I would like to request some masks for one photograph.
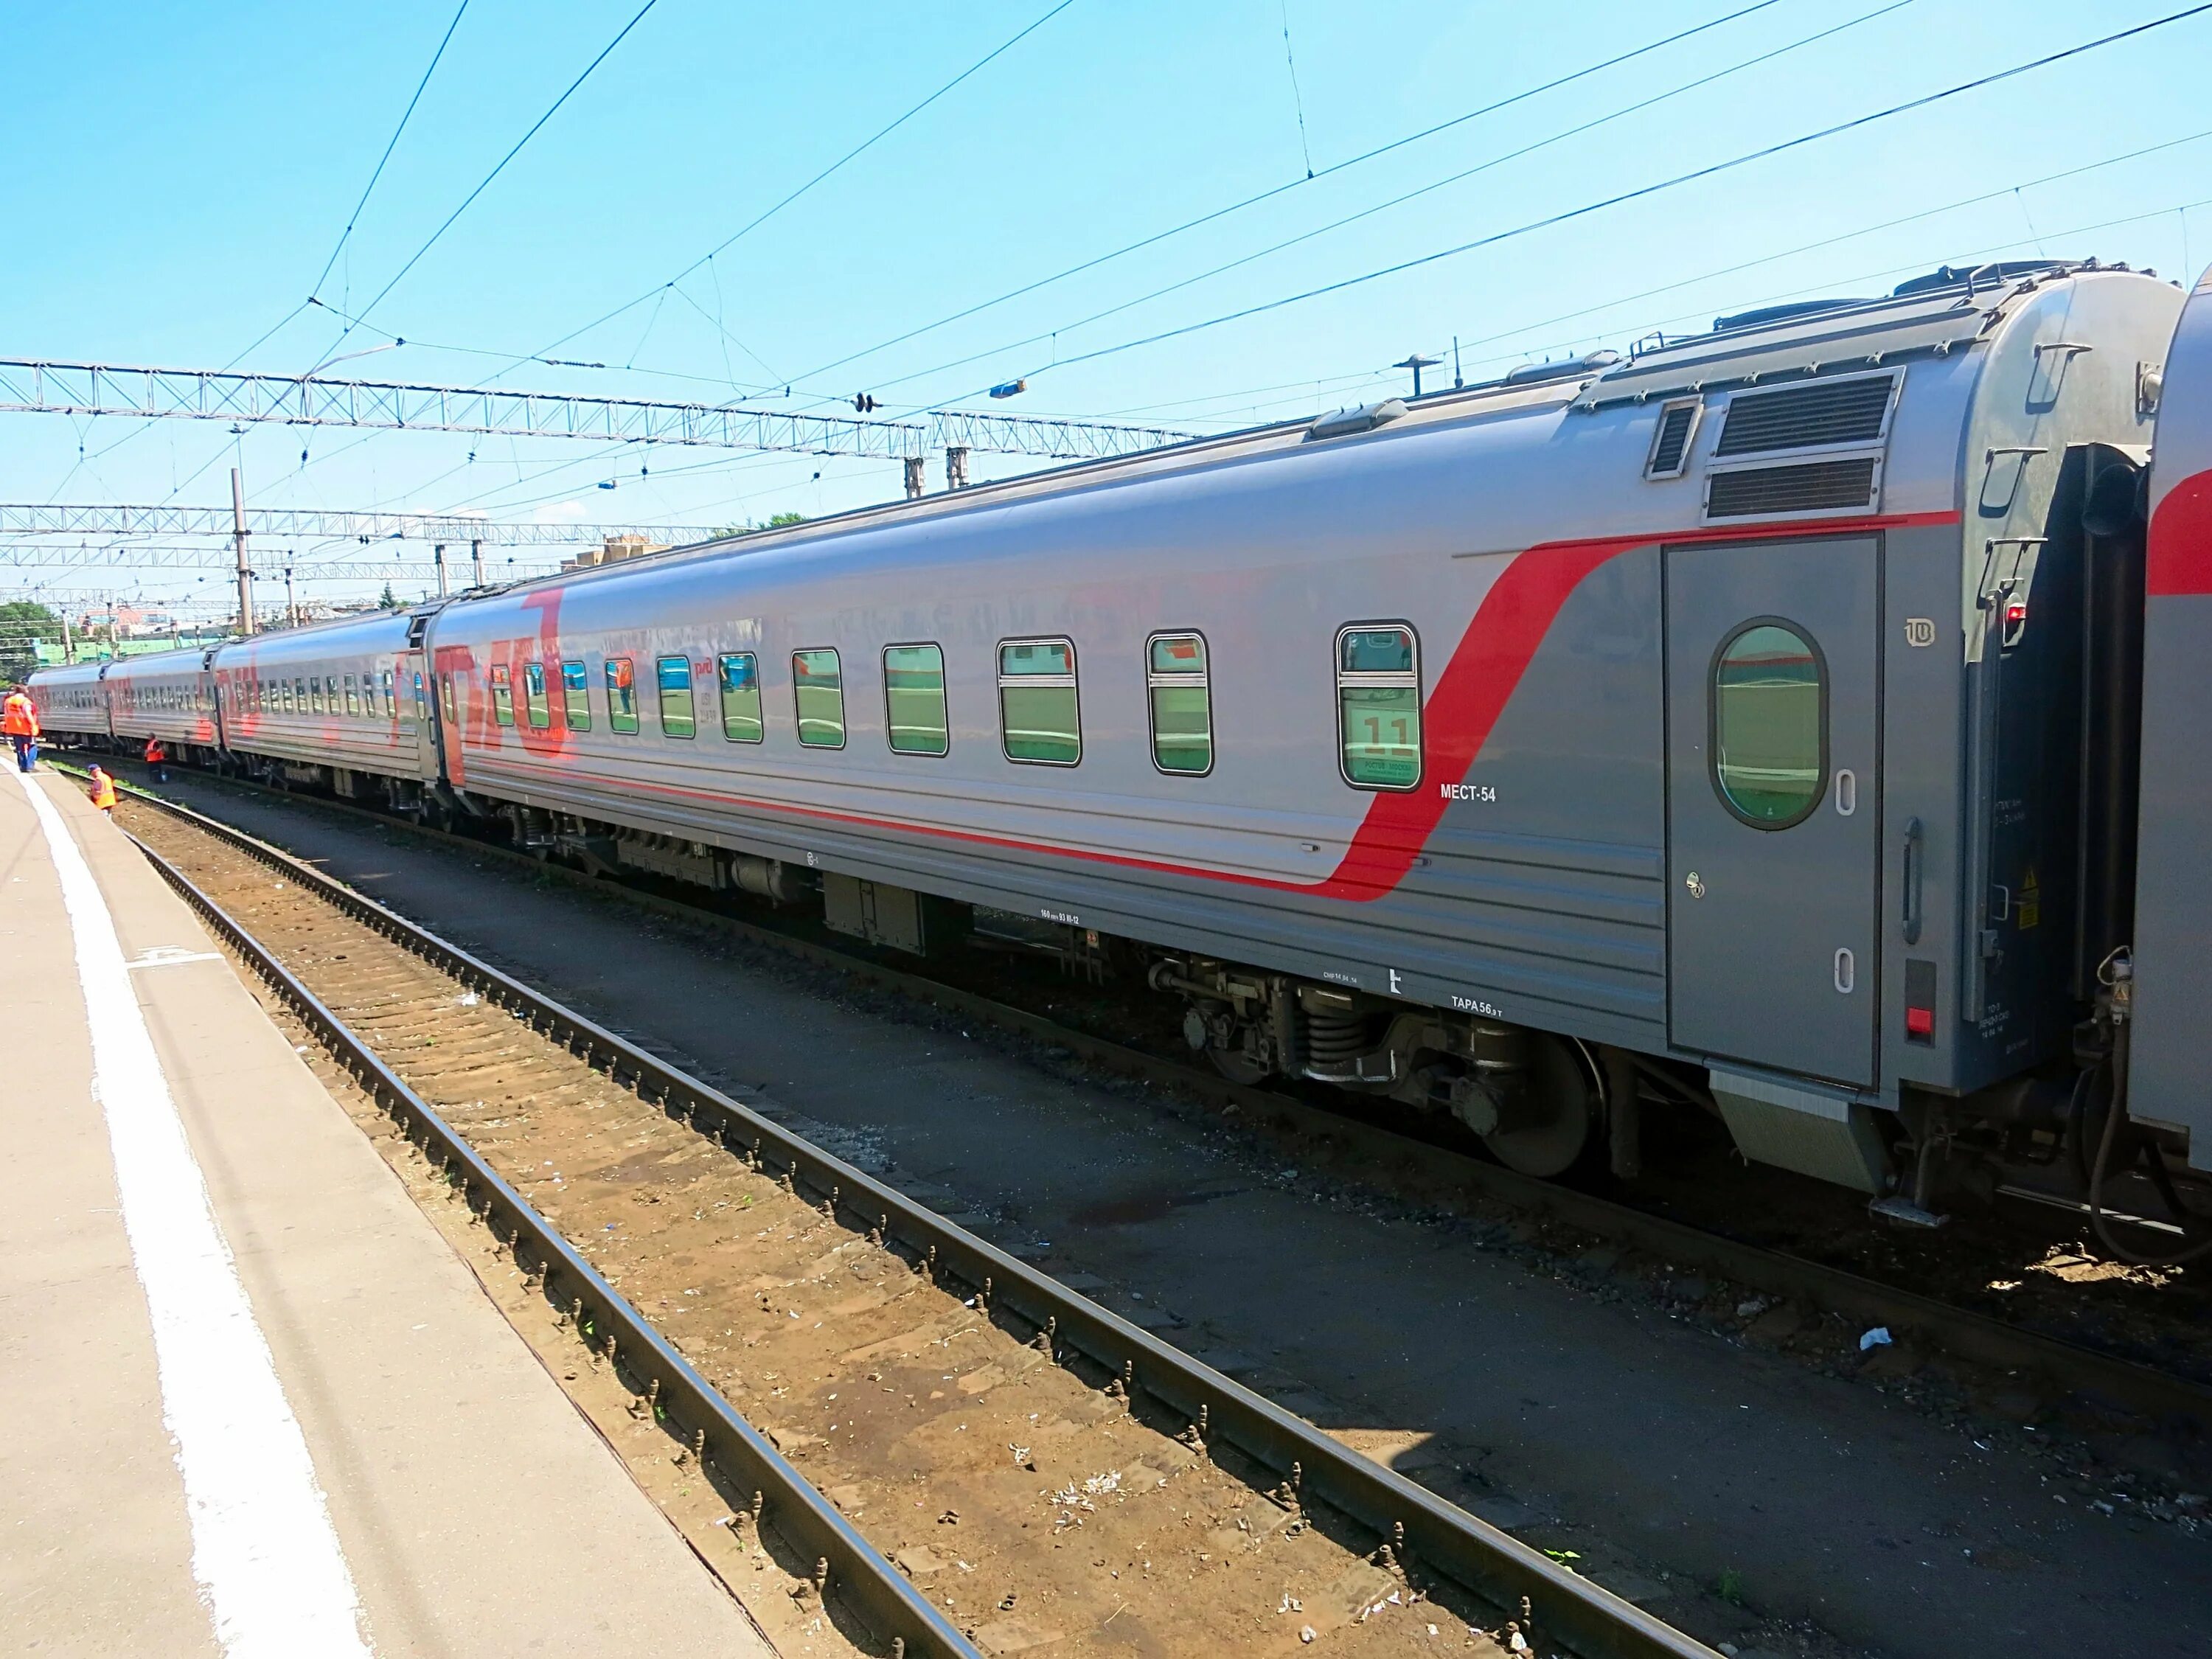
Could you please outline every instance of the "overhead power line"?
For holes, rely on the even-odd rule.
[[[234,572],[235,552],[218,546],[161,548],[131,544],[108,548],[64,548],[0,545],[0,569]],[[434,579],[439,568],[434,557],[310,560],[291,550],[257,549],[250,554],[250,568],[264,579],[290,572],[296,581]],[[509,557],[499,566],[501,579],[539,576],[557,572],[559,564],[540,558],[524,562]]]
[[[395,539],[449,544],[478,541],[495,545],[549,546],[596,543],[623,536],[641,535],[653,543],[673,546],[708,539],[718,532],[715,527],[637,524],[507,523],[470,515],[248,507],[244,515],[249,536],[329,539],[350,538],[362,543]],[[235,529],[232,506],[0,504],[0,535],[16,537],[231,536]]]
[[[806,380],[974,316],[1298,189],[1302,185],[1353,169],[1391,153],[1632,61],[1780,3],[1780,0],[1759,0],[1712,19],[1496,100],[1483,106],[1407,134],[1348,158],[1238,199],[902,332],[806,372],[799,379]]]
[[[894,459],[920,457],[947,447],[1053,459],[1098,459],[1177,442],[1193,434],[1164,428],[943,410],[906,421],[878,421],[647,400],[207,371],[0,359],[0,411],[117,416],[504,435]]]
[[[365,319],[416,264],[621,43],[659,2],[648,0],[469,193],[423,244],[408,259],[359,314]]]
[[[1875,9],[1705,74],[1589,118],[1263,247],[1050,329],[877,384],[883,387],[898,386],[1074,331],[1316,239],[1571,138],[1583,135],[1900,10],[1916,0],[1892,0]]]
[[[1107,357],[1340,292],[1640,200],[1946,100],[2212,11],[2212,0],[2202,3],[1842,122],[1506,229],[1278,298],[1038,366],[1028,371],[1030,376]]]
[[[469,0],[462,0],[423,73],[401,118],[325,264],[309,291],[311,299],[321,288],[353,233],[360,216],[381,175],[459,23],[467,9]]]
[[[1050,9],[855,146],[668,279],[586,325],[509,365],[509,368],[553,350],[617,318],[682,282],[916,116],[963,83],[1075,3],[1075,0],[1059,0]]]

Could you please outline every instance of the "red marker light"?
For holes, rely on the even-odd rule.
[[[1906,1025],[1908,1035],[1916,1037],[1926,1038],[1932,1036],[1934,1026],[1934,1011],[1930,1008],[1908,1007],[1906,1011]]]

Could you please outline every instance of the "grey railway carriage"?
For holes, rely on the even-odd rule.
[[[1710,1106],[1750,1157],[1859,1188],[1910,1217],[1966,1155],[2046,1160],[2082,1109],[2100,980],[2131,926],[2140,519],[2113,510],[2147,463],[2159,379],[2183,295],[2146,273],[2041,263],[1934,275],[1881,298],[1777,307],[1614,358],[1532,367],[1502,381],[1048,473],[218,650],[206,665],[228,759],[441,815],[500,823],[520,845],[822,908],[831,927],[918,951],[969,933],[1137,970],[1188,1004],[1187,1036],[1233,1077],[1297,1074],[1458,1115],[1513,1166],[1556,1175],[1600,1146],[1632,1168],[1638,1097]]]

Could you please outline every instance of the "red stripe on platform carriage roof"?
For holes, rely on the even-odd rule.
[[[2162,498],[2149,526],[2147,554],[2146,589],[2150,597],[2175,597],[2212,593],[2212,470],[2185,477]]]
[[[1021,840],[627,779],[620,785],[628,790],[957,842],[1358,902],[1371,902],[1395,890],[1442,819],[1449,785],[1463,781],[1567,599],[1590,574],[1620,553],[1644,547],[1749,540],[1805,539],[1958,523],[1960,514],[1948,511],[1784,525],[1750,525],[1538,544],[1513,556],[1486,593],[1424,706],[1425,763],[1422,784],[1413,791],[1376,793],[1334,873],[1317,882],[1301,882]],[[584,784],[605,781],[572,768],[542,765],[533,769]]]

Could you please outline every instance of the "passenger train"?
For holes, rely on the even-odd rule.
[[[1462,1118],[1510,1165],[1541,1176],[1637,1157],[1639,1102],[1674,1101],[1715,1113],[1746,1157],[1861,1189],[1893,1216],[1933,1220],[1947,1190],[2032,1165],[2212,1170],[2201,1027],[2212,979],[2200,882],[2212,696],[2212,295],[2094,261],[1944,269],[1881,296],[1769,307],[1698,333],[1398,399],[195,652],[42,672],[33,687],[52,732],[101,745],[164,737],[178,757],[485,830],[600,872],[629,868],[819,910],[831,928],[920,952],[976,937],[1144,979],[1183,1003],[1188,1040],[1235,1079],[1312,1079]]]

